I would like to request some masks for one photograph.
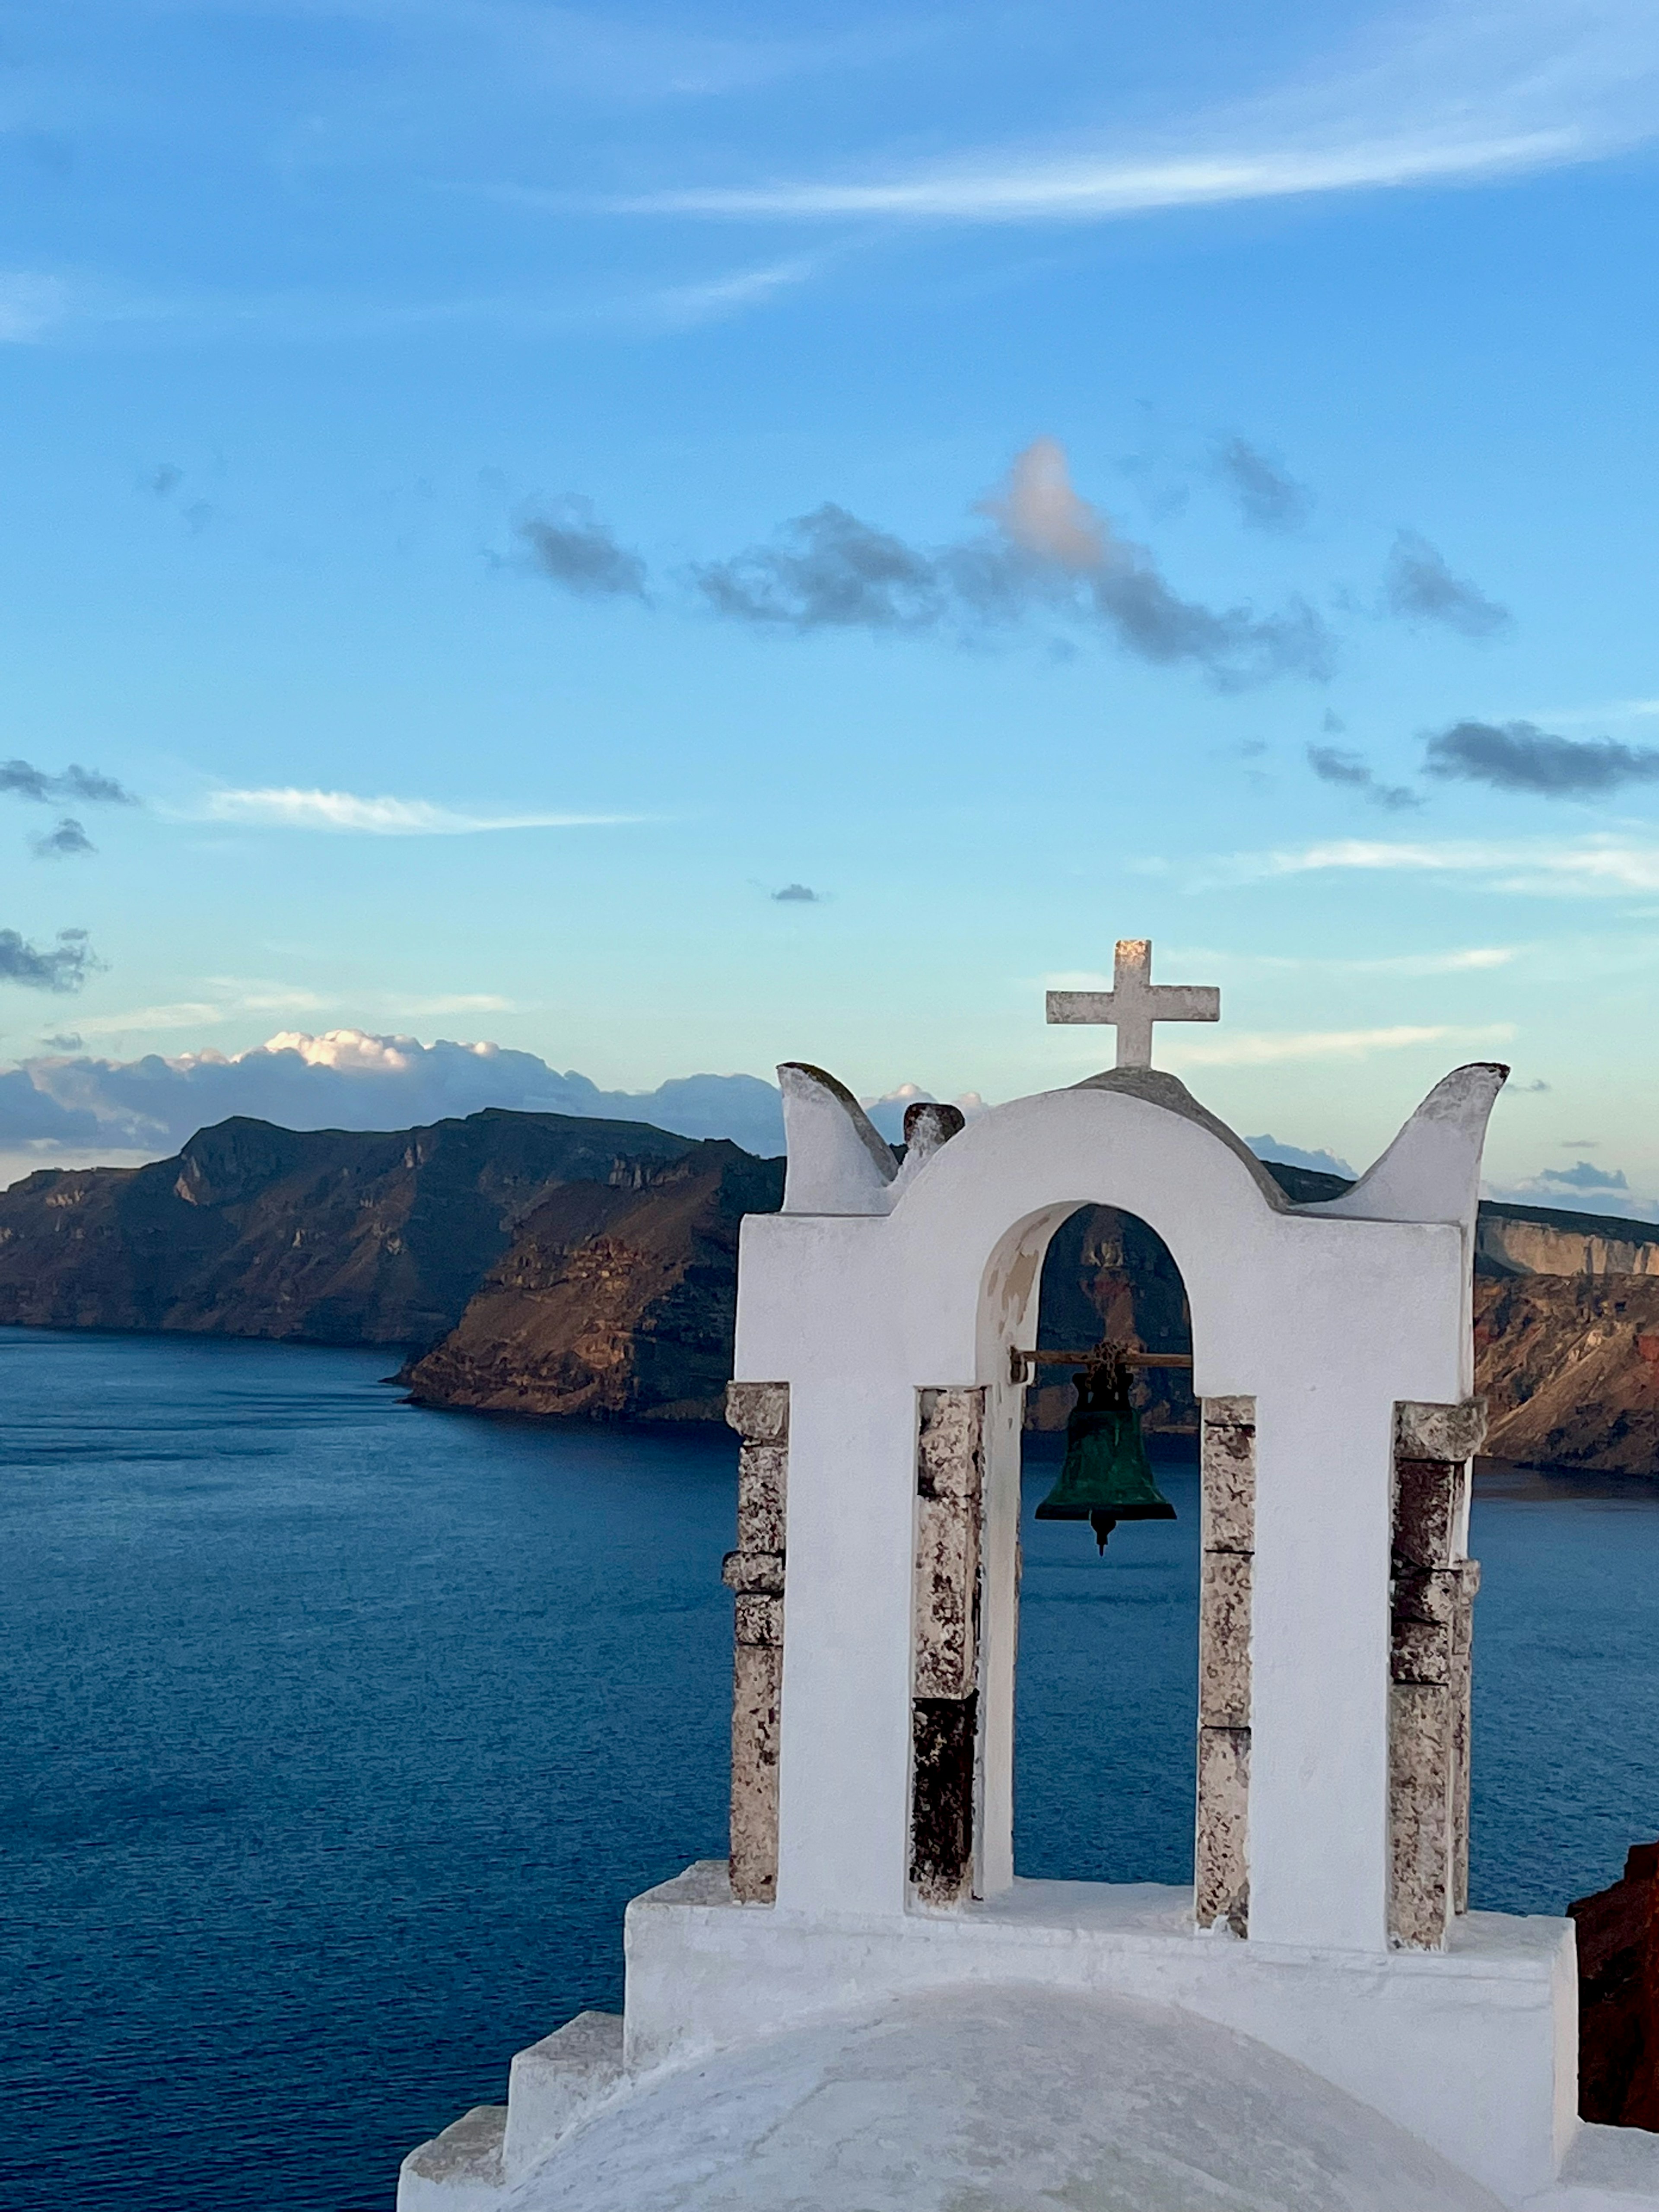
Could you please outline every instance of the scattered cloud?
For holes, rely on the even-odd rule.
[[[83,1042],[81,1033],[70,1031],[44,1035],[40,1042],[49,1049],[57,1052],[72,1052],[79,1049]]]
[[[1212,472],[1236,499],[1244,520],[1255,527],[1286,532],[1303,526],[1312,505],[1308,490],[1242,436],[1232,435],[1221,443],[1213,457]]]
[[[1565,1201],[1570,1211],[1612,1213],[1609,1200],[1617,1204],[1616,1218],[1650,1220],[1659,1217],[1659,1203],[1633,1197],[1625,1171],[1602,1170],[1582,1159],[1568,1169],[1546,1168],[1534,1176],[1514,1183],[1486,1186],[1486,1194],[1498,1201],[1560,1207]]]
[[[1427,540],[1413,532],[1402,531],[1397,534],[1388,563],[1383,583],[1383,603],[1387,612],[1413,623],[1439,623],[1472,639],[1489,637],[1508,627],[1510,618],[1507,610],[1482,593],[1475,585],[1454,574],[1439,552]]]
[[[96,849],[79,821],[70,817],[64,817],[52,831],[32,838],[29,845],[38,858],[59,858],[94,853]]]
[[[850,217],[985,224],[1111,221],[1156,210],[1288,197],[1480,180],[1601,158],[1654,135],[1649,97],[1657,46],[1651,13],[1636,0],[1568,7],[1558,0],[1520,0],[1508,8],[1451,6],[1382,20],[1317,69],[1221,107],[1164,120],[1156,131],[1083,149],[995,149],[888,174],[664,191],[614,203],[623,211],[819,221]]]
[[[1336,975],[1370,974],[1413,975],[1433,975],[1495,969],[1512,963],[1527,948],[1523,946],[1485,946],[1439,951],[1353,957],[1245,953],[1220,949],[1172,950],[1169,957],[1185,972],[1194,974],[1206,970],[1246,975],[1315,972]],[[1063,988],[1112,988],[1109,976],[1066,984]]]
[[[774,902],[793,903],[823,903],[823,895],[806,885],[798,883],[791,883],[772,892],[770,896]]]
[[[1547,1169],[1541,1171],[1540,1180],[1550,1184],[1575,1190],[1627,1190],[1630,1185],[1623,1170],[1606,1170],[1582,1159],[1568,1169]]]
[[[1300,848],[1219,856],[1187,870],[1166,861],[1148,862],[1148,872],[1183,872],[1188,889],[1213,889],[1309,873],[1342,872],[1459,875],[1486,879],[1489,889],[1526,894],[1621,896],[1659,892],[1659,847],[1609,836],[1598,835],[1570,841],[1453,841],[1411,842],[1357,839],[1332,840]]]
[[[15,929],[0,929],[0,981],[58,994],[69,994],[81,989],[90,975],[102,967],[91,950],[87,931],[77,929],[59,931],[55,946],[40,948],[28,942]]]
[[[1164,1048],[1170,1061],[1189,1066],[1264,1066],[1295,1062],[1364,1059],[1377,1052],[1398,1050],[1454,1040],[1468,1046],[1501,1042],[1514,1035],[1512,1024],[1493,1024],[1474,1029],[1459,1029],[1445,1025],[1408,1025],[1322,1031],[1237,1033],[1212,1043],[1178,1041]]]
[[[599,520],[590,501],[575,495],[568,495],[552,503],[545,514],[528,516],[517,524],[517,534],[531,566],[544,578],[576,594],[588,598],[627,597],[645,600],[647,574],[644,560],[622,545],[608,526]]]
[[[527,829],[618,825],[642,819],[634,815],[535,811],[484,815],[441,806],[427,801],[289,787],[218,790],[207,794],[190,818],[257,827],[298,829],[382,836],[454,835]]]
[[[1003,485],[980,505],[994,530],[933,550],[918,548],[830,503],[783,526],[771,544],[693,568],[693,580],[713,611],[726,618],[801,633],[827,629],[860,629],[878,633],[945,632],[975,641],[1039,617],[1102,627],[1125,649],[1154,665],[1196,665],[1218,689],[1231,690],[1291,672],[1320,678],[1329,672],[1333,643],[1321,618],[1300,599],[1267,617],[1243,606],[1218,611],[1181,597],[1164,579],[1149,550],[1117,535],[1109,518],[1081,499],[1072,485],[1064,451],[1055,441],[1040,437],[1017,457]]]
[[[138,805],[137,798],[114,779],[73,763],[56,775],[19,758],[0,763],[0,793],[46,805],[67,800],[87,804]]]
[[[1389,785],[1380,781],[1359,755],[1326,745],[1310,745],[1306,755],[1315,775],[1323,781],[1352,788],[1364,794],[1372,803],[1394,811],[1421,806],[1421,796],[1407,787]]]
[[[1634,781],[1650,781],[1659,776],[1659,749],[1633,746],[1609,738],[1576,740],[1546,732],[1529,721],[1514,721],[1501,726],[1467,720],[1430,738],[1426,750],[1425,772],[1439,778],[1480,781],[1499,789],[1549,796],[1589,797],[1603,795]]]
[[[935,560],[830,502],[781,526],[775,544],[693,568],[694,580],[714,611],[727,618],[802,632],[825,628],[857,628],[880,630],[927,629],[938,626],[951,609],[949,589]]]
[[[1352,1180],[1357,1180],[1358,1171],[1344,1159],[1324,1149],[1310,1151],[1282,1142],[1269,1133],[1245,1139],[1245,1142],[1259,1158],[1299,1167]]]

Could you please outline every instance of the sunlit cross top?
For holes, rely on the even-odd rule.
[[[1047,1021],[1052,1024],[1109,1024],[1116,1027],[1116,1065],[1119,1068],[1151,1066],[1153,1025],[1158,1021],[1215,1022],[1219,1018],[1219,991],[1213,987],[1154,987],[1151,981],[1152,940],[1131,939],[1116,942],[1113,989],[1109,992],[1055,990],[1047,994]]]

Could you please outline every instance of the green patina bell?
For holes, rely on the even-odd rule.
[[[1111,1529],[1121,1520],[1175,1519],[1175,1508],[1158,1492],[1146,1453],[1138,1418],[1128,1399],[1129,1370],[1115,1348],[1093,1362],[1085,1372],[1073,1378],[1079,1401],[1067,1421],[1066,1455],[1055,1486],[1036,1508],[1037,1518],[1088,1521],[1103,1553]]]

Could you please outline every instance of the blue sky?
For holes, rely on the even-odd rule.
[[[1221,1029],[1166,1036],[1158,1054],[1234,1124],[1364,1161],[1443,1069],[1469,1057],[1514,1060],[1489,1155],[1494,1183],[1621,1206],[1659,1200],[1652,1004],[1659,961],[1659,661],[1653,596],[1656,15],[1626,0],[1388,9],[1363,6],[612,6],[598,14],[512,0],[23,0],[9,10],[1,111],[1,751],[30,769],[0,793],[0,1052],[15,1060],[243,1052],[282,1030],[492,1040],[618,1091],[810,1057],[870,1096],[906,1083],[1000,1098],[1109,1063],[1110,1037],[1042,1025],[1043,986],[1103,975],[1118,935],[1153,936],[1160,978],[1222,986]]]

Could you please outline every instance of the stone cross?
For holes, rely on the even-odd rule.
[[[1110,992],[1051,991],[1047,994],[1047,1021],[1051,1024],[1105,1024],[1116,1026],[1116,1065],[1119,1068],[1151,1066],[1153,1024],[1158,1021],[1215,1022],[1219,1018],[1219,989],[1209,987],[1155,987],[1151,983],[1152,940],[1130,939],[1115,943],[1114,988]]]

